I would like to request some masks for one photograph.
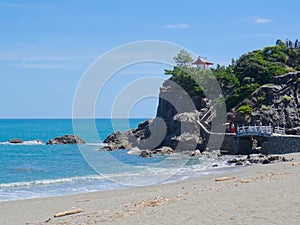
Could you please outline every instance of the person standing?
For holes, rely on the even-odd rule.
[[[235,126],[236,125],[232,124],[230,129],[231,133],[236,133]]]

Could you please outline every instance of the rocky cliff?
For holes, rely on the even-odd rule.
[[[257,122],[255,121],[260,121],[264,124],[271,124],[274,126],[285,126],[287,134],[300,134],[300,72],[293,73],[290,73],[276,77],[268,84],[261,86],[257,91],[253,92],[251,96],[243,101],[231,110],[228,114],[228,120],[238,124],[252,124]],[[243,113],[239,112],[239,108],[246,105],[251,107],[251,111],[247,113]]]
[[[179,86],[168,80],[166,80],[161,88],[158,108],[156,118],[141,123],[137,128],[124,132],[117,131],[106,138],[104,142],[108,144],[104,150],[129,149],[135,147],[142,149],[153,150],[161,148],[165,146],[169,147],[176,151],[182,151],[198,149],[203,152],[208,146],[208,139],[213,139],[213,147],[221,145],[224,135],[211,135],[209,131],[214,112],[213,107],[207,99],[199,96],[189,97]],[[227,115],[227,120],[237,124],[252,124],[259,120],[264,124],[270,124],[274,125],[285,126],[288,134],[300,134],[300,72],[297,73],[290,73],[280,76],[275,77],[270,84],[262,86],[249,97],[232,109]],[[250,112],[242,114],[238,109],[245,105],[249,106]],[[224,126],[220,122],[219,125]]]
[[[182,88],[175,83],[169,80],[166,80],[160,90],[159,103],[157,110],[157,117],[139,124],[138,128],[123,132],[118,131],[108,136],[103,142],[109,144],[104,148],[105,150],[128,149],[135,147],[142,149],[153,150],[166,146],[178,151],[187,150],[204,149],[207,136],[200,127],[199,122],[199,118],[210,108],[207,99],[198,97],[190,98]]]

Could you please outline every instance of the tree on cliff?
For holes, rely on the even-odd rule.
[[[190,54],[182,49],[174,59],[177,64],[172,70],[165,70],[165,74],[172,75],[171,79],[185,89],[189,95],[194,96],[199,95],[204,97],[203,89],[205,85],[198,85],[200,82],[205,83],[203,79],[205,79],[210,76],[215,76],[221,87],[225,96],[226,107],[228,111],[246,98],[253,92],[265,84],[272,83],[272,79],[277,76],[288,72],[299,71],[300,69],[300,48],[288,48],[283,41],[277,40],[275,46],[269,46],[259,50],[255,50],[242,55],[236,60],[232,60],[231,64],[227,66],[218,65],[210,70],[210,72],[202,71],[198,68],[191,66],[192,58]]]
[[[193,62],[192,56],[191,55],[188,51],[184,50],[180,50],[178,54],[178,55],[173,58],[177,65],[178,66],[186,66]]]

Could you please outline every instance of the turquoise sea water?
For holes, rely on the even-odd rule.
[[[82,124],[80,133],[84,136],[86,144],[80,145],[45,145],[44,143],[48,140],[61,135],[74,133],[71,119],[2,119],[0,122],[0,201],[60,195],[93,191],[134,186],[147,185],[174,181],[207,174],[212,165],[217,163],[220,167],[224,166],[224,162],[220,161],[212,161],[203,157],[190,159],[190,158],[175,154],[170,157],[158,156],[148,159],[141,158],[137,155],[127,155],[125,150],[110,152],[97,151],[103,146],[102,142],[107,135],[114,131],[113,124],[120,130],[125,130],[136,126],[146,119],[131,119],[127,120],[119,119],[112,121],[109,119],[97,119],[94,121],[83,120],[79,122]],[[97,130],[97,136],[83,125],[91,123],[95,123]],[[23,144],[9,144],[7,141],[14,138],[19,138],[25,141]],[[37,139],[42,140],[42,144],[35,142]]]

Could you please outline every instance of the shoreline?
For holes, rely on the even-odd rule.
[[[76,195],[85,194],[93,192],[99,192],[112,190],[125,189],[129,189],[157,185],[162,185],[174,183],[183,181],[187,180],[198,179],[216,174],[224,174],[240,170],[244,168],[243,166],[234,166],[229,164],[225,166],[220,164],[227,161],[228,159],[223,158],[223,160],[218,162],[212,163],[219,166],[215,167],[211,166],[197,172],[198,174],[194,171],[185,171],[184,168],[178,169],[178,172],[169,177],[165,180],[158,182],[152,181],[154,182],[148,181],[151,183],[144,185],[127,185],[122,183],[122,181],[117,181],[113,179],[110,179],[105,176],[103,177],[98,174],[89,175],[81,177],[62,178],[50,180],[43,180],[23,182],[17,182],[13,183],[3,184],[3,186],[7,185],[8,186],[12,185],[15,190],[14,192],[6,192],[5,189],[0,194],[9,196],[13,196],[13,198],[0,199],[0,203],[4,202],[17,201],[40,199],[50,198],[55,197],[61,197],[71,195]],[[84,187],[86,190],[70,190],[71,186],[68,186],[68,182],[63,183],[59,180],[73,180],[73,179],[81,181],[87,179],[84,185],[82,183],[78,187],[77,184],[75,189],[80,189]],[[61,190],[66,186],[62,193],[60,192],[56,192],[46,193],[47,185],[43,186],[30,186],[31,183],[42,183],[49,184],[54,188]],[[25,183],[29,184],[30,192],[34,193],[34,195],[25,195],[17,197],[13,195],[15,194],[24,192],[29,192],[28,187]],[[102,180],[107,180],[106,188],[102,183],[97,183]],[[108,183],[114,183],[116,186],[109,185]],[[34,192],[34,189],[38,189],[38,193]],[[98,186],[102,184],[103,188]],[[184,175],[180,174],[184,171]],[[19,185],[19,187],[15,186]]]
[[[120,224],[221,224],[283,224],[296,223],[300,218],[299,208],[300,204],[300,165],[295,163],[300,162],[300,152],[284,155],[288,158],[295,158],[290,162],[281,162],[273,164],[248,166],[241,169],[223,174],[212,174],[193,179],[185,180],[173,183],[140,187],[98,191],[80,194],[34,199],[0,202],[1,217],[0,223],[9,225],[14,224]],[[82,208],[83,211],[77,214],[56,218],[52,217],[55,213]],[[218,182],[214,180],[224,176],[231,179]]]

